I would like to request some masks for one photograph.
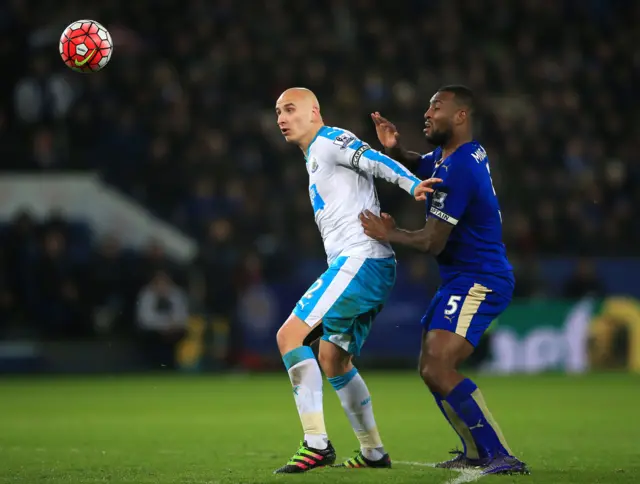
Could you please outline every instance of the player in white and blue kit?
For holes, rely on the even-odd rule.
[[[318,360],[338,396],[360,443],[361,448],[355,457],[340,465],[346,467],[391,467],[391,462],[383,447],[373,414],[371,397],[365,383],[352,363],[352,356],[359,354],[370,330],[373,319],[382,308],[395,283],[396,265],[394,252],[388,242],[379,242],[365,235],[358,217],[364,209],[379,214],[380,210],[373,177],[382,178],[397,185],[418,199],[423,199],[432,181],[422,182],[398,162],[372,149],[350,132],[324,125],[316,96],[308,89],[294,88],[283,92],[276,104],[278,125],[287,142],[298,145],[304,153],[309,177],[309,191],[315,219],[321,233],[328,260],[328,269],[309,288],[278,332],[277,342],[292,383],[297,407],[304,431],[304,440],[296,454],[276,473],[297,473],[333,464],[337,456],[328,438],[324,421],[322,395],[322,376],[310,344],[318,330],[322,332]]]

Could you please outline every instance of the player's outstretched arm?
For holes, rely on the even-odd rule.
[[[364,229],[365,234],[377,240],[402,244],[436,256],[444,250],[450,234],[454,226],[444,221],[434,217],[430,217],[422,229],[414,231],[410,231],[403,229],[397,227],[395,221],[389,214],[383,213],[379,217],[367,210],[360,215],[360,220]]]
[[[403,164],[414,172],[417,168],[422,155],[418,153],[406,150],[400,143],[400,136],[398,131],[394,124],[379,114],[379,112],[371,113],[371,117],[376,129],[376,133],[380,142],[383,146],[384,150],[387,155]]]
[[[421,180],[403,165],[390,157],[378,151],[373,149],[367,144],[358,139],[348,146],[345,151],[351,167],[357,170],[361,170],[370,174],[377,178],[381,178],[400,187],[413,196],[416,188],[420,185]]]

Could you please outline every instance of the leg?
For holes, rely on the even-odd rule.
[[[322,376],[311,347],[301,345],[313,328],[293,313],[277,333],[277,342],[291,381],[296,405],[302,425],[304,434],[304,441],[298,450],[285,465],[277,469],[274,473],[298,473],[333,464],[336,457],[335,451],[328,439],[324,420],[322,394]],[[316,325],[322,325],[319,320]]]
[[[326,310],[323,296],[339,269],[330,267],[310,288],[300,300],[291,315],[277,333],[277,343],[292,384],[294,397],[304,432],[304,441],[294,456],[283,466],[274,472],[279,473],[298,473],[335,463],[335,452],[327,437],[323,411],[322,377],[318,363],[310,346],[310,339],[322,325],[322,318]]]
[[[458,366],[470,356],[473,351],[473,346],[465,339],[453,333],[438,329],[423,333],[423,338],[420,362],[420,374],[423,380],[430,390],[446,397],[458,384],[464,380],[464,376],[457,371]]]
[[[482,285],[473,284],[465,294],[454,294],[444,291],[443,296],[434,309],[434,313],[424,338],[420,362],[420,373],[424,381],[434,394],[443,412],[462,440],[465,452],[466,463],[461,457],[459,464],[486,465],[498,459],[508,458],[518,462],[511,465],[511,471],[518,472],[525,469],[524,465],[511,456],[511,452],[497,424],[488,410],[480,391],[474,383],[458,372],[458,368],[472,353],[481,336],[489,325],[504,309],[508,303],[508,298],[500,297]]]
[[[277,342],[293,387],[294,396],[303,428],[305,442],[312,448],[320,450],[328,447],[328,441],[324,420],[322,396],[322,376],[318,364],[310,347],[302,344],[307,335],[312,329],[293,313],[277,333]]]
[[[319,359],[323,370],[327,376],[329,381],[336,391],[346,415],[360,443],[360,452],[355,457],[344,462],[340,467],[390,467],[391,463],[389,456],[385,452],[377,427],[373,412],[371,397],[370,393],[362,377],[352,362],[352,355],[343,349],[324,339],[320,343]]]
[[[359,355],[373,323],[374,318],[381,310],[394,284],[396,264],[394,259],[371,259],[361,260],[349,258],[345,272],[352,274],[348,285],[331,309],[324,315],[323,324],[324,333],[321,339],[319,356],[323,369],[337,393],[345,412],[360,443],[360,449],[356,456],[344,462],[341,467],[359,468],[363,467],[386,468],[391,467],[391,461],[382,444],[373,412],[371,396],[365,383],[358,371],[352,364],[352,357]]]
[[[437,391],[431,390],[436,403],[442,414],[461,440],[463,451],[455,450],[450,452],[456,456],[450,460],[439,463],[436,467],[447,468],[458,468],[469,467],[468,459],[478,460],[479,456],[472,439],[460,419],[455,412],[451,411],[448,405],[445,407],[442,395]],[[442,303],[444,290],[439,290],[434,297],[427,311],[422,320],[422,324],[425,328],[429,328],[442,310]],[[423,369],[426,365],[427,351],[427,330],[424,330],[422,337],[419,364],[418,369],[422,375]]]
[[[292,316],[278,333],[278,344],[294,386],[294,391],[308,393],[312,390],[299,381],[315,381],[316,377],[307,375],[317,375],[318,384],[312,387],[318,392],[313,398],[314,408],[300,411],[306,438],[317,440],[316,446],[311,448],[310,442],[306,442],[296,456],[278,472],[295,472],[333,463],[335,452],[328,441],[324,427],[324,419],[320,422],[318,417],[322,415],[322,382],[319,369],[310,347],[302,345],[312,339],[311,332],[323,321],[322,360],[329,375],[336,385],[339,378],[346,387],[345,380],[358,381],[353,372],[350,355],[357,354],[368,332],[372,317],[389,294],[395,279],[395,259],[372,260],[341,256],[334,261],[329,268],[310,288],[297,304]],[[301,377],[297,376],[298,366],[309,365]],[[367,316],[361,322],[357,317],[361,315]],[[306,424],[307,414],[313,418]],[[296,402],[304,400],[297,395]],[[303,459],[305,464],[294,461]]]
[[[439,408],[445,418],[461,440],[463,449],[462,452],[455,450],[450,453],[457,455],[453,459],[437,464],[437,467],[446,468],[464,468],[478,461],[480,456],[477,448],[469,430],[465,424],[444,399],[441,392],[437,390],[428,383],[431,379],[426,372],[432,371],[432,366],[430,365],[427,342],[429,333],[424,331],[422,340],[419,366],[419,370],[422,378],[430,389]],[[456,377],[457,380],[462,378]]]

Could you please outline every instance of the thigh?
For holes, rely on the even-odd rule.
[[[439,288],[438,290],[431,300],[427,309],[421,320],[421,323],[425,331],[428,330],[436,310],[438,307],[442,298],[441,292]],[[423,335],[426,336],[426,331]]]
[[[292,313],[284,324],[280,328],[277,333],[276,338],[281,355],[285,355],[294,349],[304,345],[310,346],[310,344],[306,343],[310,336],[323,323],[320,321],[316,322],[315,326],[311,326],[294,314]]]
[[[349,272],[349,281],[330,307],[325,312],[323,318],[323,340],[330,342],[352,355],[358,355],[368,336],[375,318],[382,309],[395,283],[395,259],[367,259],[363,260],[355,260]]]
[[[292,314],[298,318],[310,327],[314,327],[322,320],[327,313],[340,299],[357,272],[352,261],[347,257],[338,257],[316,281],[315,280],[296,304],[293,310]]]

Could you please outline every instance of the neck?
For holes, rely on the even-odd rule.
[[[320,125],[316,126],[307,133],[301,140],[298,144],[299,147],[303,152],[306,156],[309,147],[319,131],[324,125],[320,124]]]
[[[453,137],[444,147],[443,145],[443,150],[442,159],[444,159],[452,153],[462,145],[469,142],[473,139],[472,135],[469,133],[465,133],[465,135],[457,137]]]

